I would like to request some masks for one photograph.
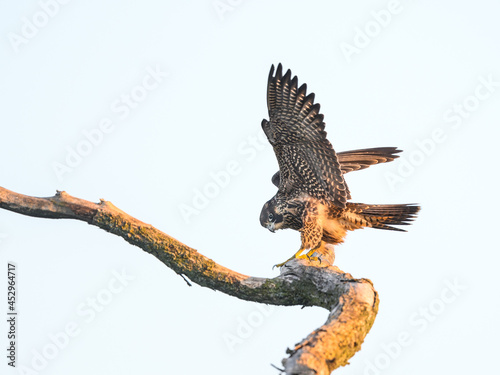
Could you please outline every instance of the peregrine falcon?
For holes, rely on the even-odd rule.
[[[414,204],[365,204],[347,202],[352,198],[344,178],[345,173],[366,168],[371,165],[394,160],[401,151],[394,147],[370,148],[336,153],[326,137],[325,126],[319,104],[314,103],[314,93],[307,94],[307,84],[298,85],[298,79],[288,70],[283,76],[281,63],[274,74],[274,64],[269,73],[267,92],[267,103],[270,121],[263,119],[262,127],[275,152],[280,170],[272,177],[272,181],[278,188],[276,195],[263,205],[260,217],[261,225],[273,232],[279,229],[290,228],[301,232],[301,247],[289,260],[275,266],[280,267],[293,258],[310,258],[318,250],[326,244],[338,244],[343,242],[347,231],[367,227],[400,231],[405,231],[392,225],[409,225],[415,218],[420,207]]]

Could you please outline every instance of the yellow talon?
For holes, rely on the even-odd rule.
[[[311,261],[319,260],[320,264],[321,262],[321,258],[316,256],[313,257],[312,255],[316,252],[317,248],[315,249],[311,249],[307,254],[306,252],[306,257]]]
[[[299,259],[307,259],[310,261],[319,261],[321,264],[321,258],[319,257],[313,257],[312,255],[316,250],[317,249],[313,249],[309,250],[306,254],[300,254],[305,250],[304,248],[300,248],[294,255],[285,261],[281,263],[277,264],[273,266],[273,270],[276,267],[281,267],[291,260],[296,258]]]
[[[321,262],[321,257],[316,257],[316,256],[314,257],[306,257],[308,258],[310,262],[317,261],[319,261],[320,265],[322,261]]]
[[[298,254],[300,254],[305,250],[301,247],[294,255],[285,261],[281,263],[277,264],[273,266],[273,270],[276,267],[281,267],[285,265],[288,262],[293,259],[297,258],[301,259],[301,256]]]
[[[277,264],[276,263],[273,267],[273,269],[276,267],[281,267],[285,265],[286,263],[292,259],[294,259],[292,258],[294,257],[290,258],[284,262]]]

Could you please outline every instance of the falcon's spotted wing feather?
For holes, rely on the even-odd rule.
[[[274,74],[274,66],[271,67],[268,82],[267,98],[270,121],[263,120],[262,127],[276,154],[280,170],[279,194],[294,196],[305,193],[320,199],[329,201],[340,207],[345,207],[346,200],[350,198],[348,189],[345,183],[337,156],[326,136],[324,129],[323,115],[319,113],[320,105],[314,102],[314,93],[307,95],[307,85],[298,86],[298,80],[296,76],[292,78],[290,69],[283,76],[281,63]]]
[[[342,152],[338,152],[337,155],[342,173],[346,173],[364,169],[376,164],[391,162],[400,156],[397,153],[403,152],[395,147],[380,147],[378,148],[371,148],[348,151]],[[278,170],[272,177],[272,183],[279,188],[280,180],[280,173]]]

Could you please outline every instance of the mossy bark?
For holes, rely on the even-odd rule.
[[[22,195],[0,187],[0,208],[30,216],[46,218],[63,218],[81,220],[121,237],[130,243],[153,255],[179,275],[185,276],[198,285],[213,289],[244,300],[276,305],[319,306],[331,311],[325,324],[314,331],[287,353],[289,357],[282,360],[286,374],[330,374],[334,369],[347,364],[349,359],[359,350],[376,317],[379,300],[371,282],[366,279],[355,279],[349,274],[326,262],[314,266],[306,260],[293,260],[283,267],[279,276],[271,279],[247,276],[236,272],[220,265],[191,248],[155,228],[132,217],[119,209],[109,202],[103,200],[99,203],[94,203],[73,197],[64,192],[59,192],[53,197],[39,198]]]

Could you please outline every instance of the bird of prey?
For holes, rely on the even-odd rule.
[[[344,178],[345,173],[366,168],[374,164],[389,162],[395,159],[401,151],[394,147],[372,148],[336,153],[326,137],[325,126],[319,104],[314,102],[314,93],[307,94],[307,84],[298,85],[298,80],[288,69],[283,76],[282,65],[279,64],[274,75],[274,64],[269,73],[267,89],[267,103],[270,120],[262,120],[262,127],[275,152],[280,170],[272,177],[272,181],[278,188],[276,195],[263,205],[260,217],[261,225],[273,232],[279,229],[290,228],[301,232],[301,247],[289,260],[275,266],[280,267],[293,258],[310,258],[319,249],[326,244],[338,244],[343,242],[347,231],[368,227],[391,230],[404,231],[392,225],[408,225],[415,218],[420,207],[413,204],[365,204],[347,202],[352,198]]]

